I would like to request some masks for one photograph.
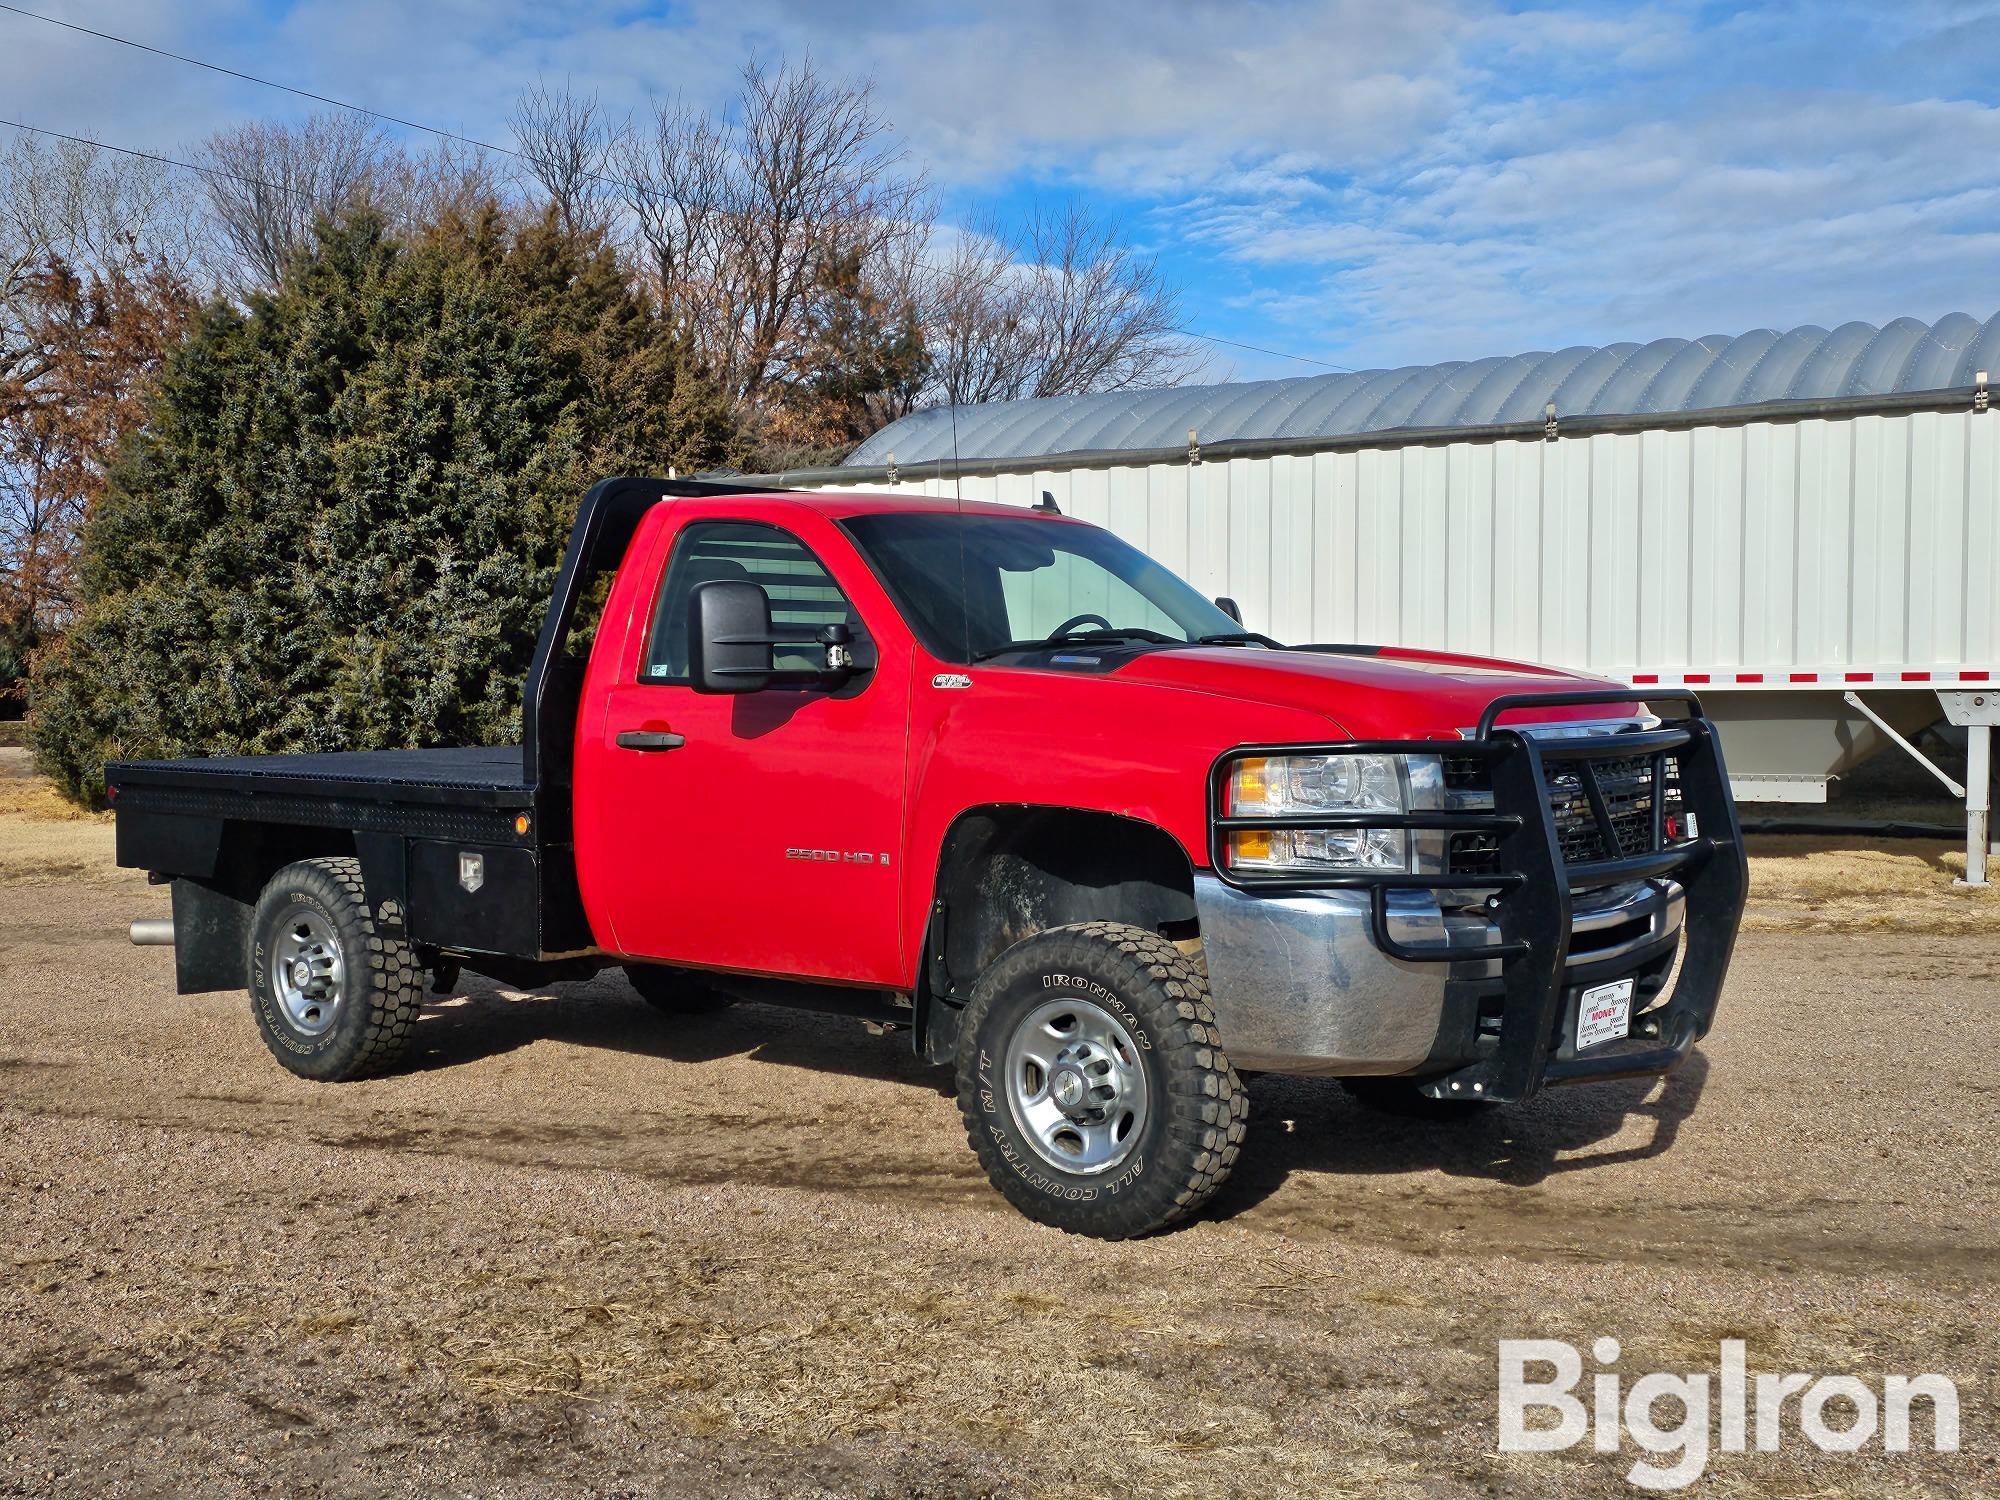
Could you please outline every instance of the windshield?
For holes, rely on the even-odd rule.
[[[943,661],[962,662],[1066,639],[1121,639],[1158,643],[1193,642],[1208,637],[1241,638],[1242,627],[1169,570],[1106,530],[1030,517],[907,513],[854,516],[843,523],[903,611],[927,649]]]

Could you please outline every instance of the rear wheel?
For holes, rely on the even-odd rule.
[[[624,969],[630,983],[647,1005],[663,1014],[689,1016],[712,1014],[730,1007],[734,1002],[732,997],[715,988],[712,983],[695,972],[658,965],[626,964]]]
[[[1154,932],[1118,923],[1094,922],[1046,930],[1014,945],[980,978],[962,1021],[956,1085],[970,1141],[995,1186],[1029,1217],[1069,1232],[1116,1240],[1152,1232],[1198,1211],[1228,1176],[1247,1126],[1248,1095],[1219,1044],[1201,965]]]
[[[288,865],[266,885],[253,914],[246,957],[253,1014],[268,1049],[291,1072],[316,1081],[343,1081],[392,1068],[410,1047],[421,1002],[424,967],[413,948],[399,935],[383,931],[368,908],[357,859],[319,858]]]

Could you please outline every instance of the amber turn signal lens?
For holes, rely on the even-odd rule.
[[[1267,801],[1269,784],[1268,770],[1269,761],[1258,758],[1249,758],[1237,762],[1230,779],[1230,811],[1236,811],[1247,805],[1263,806]]]
[[[514,824],[517,835],[525,835],[530,829],[530,819],[526,813],[517,815]]]
[[[1234,830],[1230,832],[1229,843],[1233,865],[1247,861],[1268,861],[1271,856],[1272,834],[1267,830]]]

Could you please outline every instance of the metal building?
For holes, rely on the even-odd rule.
[[[1983,861],[1987,745],[2000,685],[2000,417],[1990,409],[1986,371],[2000,367],[2000,320],[1953,315],[1928,325],[1912,319],[1586,348],[1354,374],[922,410],[877,433],[840,467],[781,476],[814,488],[911,489],[1029,505],[1049,491],[1064,511],[1107,525],[1211,593],[1237,599],[1247,624],[1284,639],[1422,646],[1556,663],[1646,685],[1696,684],[1722,729],[1738,792],[1748,800],[1824,801],[1828,779],[1941,716],[1972,726],[1968,804],[1973,879]]]

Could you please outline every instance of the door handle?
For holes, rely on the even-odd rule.
[[[683,735],[669,731],[631,730],[619,732],[615,737],[614,743],[621,748],[643,751],[662,751],[680,748],[686,743]]]

